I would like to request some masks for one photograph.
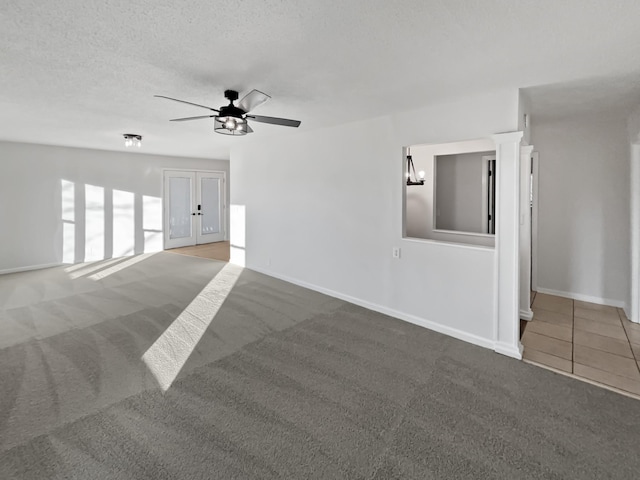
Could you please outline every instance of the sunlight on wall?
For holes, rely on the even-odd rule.
[[[142,359],[156,379],[163,391],[167,391],[183,367],[214,318],[235,284],[243,269],[234,265],[226,264],[222,269],[209,283],[144,354]]]
[[[131,192],[117,190],[113,190],[113,257],[120,257],[134,253],[135,241],[135,224],[134,201],[134,194]]]
[[[74,182],[61,179],[61,205],[63,233],[62,254],[62,263],[73,263],[75,260],[75,186]]]
[[[155,252],[163,250],[162,202],[162,198],[143,195],[143,221],[144,243],[144,252]]]
[[[111,275],[127,268],[154,255],[154,253],[147,254],[143,254],[131,257],[127,260],[117,264],[114,266],[101,271],[94,274],[88,277],[90,279],[95,281],[103,279]]]
[[[230,205],[230,263],[243,267],[246,265],[245,252],[246,245],[245,244],[246,236],[245,205]]]
[[[93,262],[133,255],[137,252],[152,253],[163,250],[163,206],[161,198],[107,187],[87,184],[78,184],[61,178],[62,263],[84,262],[65,269],[68,273],[76,269],[83,269],[83,274],[74,275],[74,279],[92,272]],[[103,265],[93,270],[105,267]]]
[[[85,189],[85,260],[90,261],[104,259],[105,253],[105,245],[104,232],[105,228],[104,213],[104,188],[97,186],[86,184]]]

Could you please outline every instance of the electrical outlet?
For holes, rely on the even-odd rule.
[[[398,247],[393,247],[392,250],[392,257],[395,258],[400,258],[400,248]]]

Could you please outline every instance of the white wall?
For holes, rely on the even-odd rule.
[[[629,319],[637,323],[640,323],[640,106],[633,111],[628,120],[628,132],[630,147],[630,221],[631,235],[630,239],[631,245],[631,266],[630,293],[628,305],[626,312]]]
[[[600,113],[558,120],[541,121],[537,119],[532,125],[532,139],[535,150],[539,152],[538,284],[537,289],[555,291],[573,297],[601,303],[624,306],[628,299],[630,274],[629,147],[625,118]]]
[[[425,170],[425,186],[406,186],[406,220],[405,225],[407,237],[426,239],[486,246],[494,246],[495,240],[493,236],[460,234],[440,231],[436,231],[434,224],[434,191],[435,157],[442,155],[464,154],[471,152],[480,152],[495,148],[493,140],[489,138],[474,140],[469,140],[431,145],[415,145],[410,148],[416,171]],[[451,200],[448,205],[453,204],[453,208],[457,208],[457,200]],[[481,196],[478,192],[478,208],[481,208]],[[477,178],[481,178],[480,173]]]
[[[55,264],[109,258],[113,255],[131,254],[162,249],[162,228],[161,205],[163,168],[205,169],[229,172],[229,161],[182,158],[18,143],[0,142],[0,155],[2,170],[0,177],[0,224],[2,228],[0,255],[0,272]]]
[[[330,293],[355,302],[489,347],[494,342],[494,251],[490,248],[458,245],[421,240],[402,239],[403,188],[405,167],[402,147],[407,145],[450,142],[455,140],[486,137],[493,133],[514,130],[517,122],[517,91],[509,90],[461,99],[391,116],[386,116],[327,129],[268,138],[254,136],[251,143],[242,144],[232,150],[231,163],[233,228],[230,241],[246,254],[246,266]],[[393,246],[401,247],[401,259],[392,258]],[[238,220],[242,211],[245,219]]]

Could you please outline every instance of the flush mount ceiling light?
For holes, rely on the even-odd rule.
[[[160,95],[154,95],[157,97],[204,108],[217,113],[216,114],[174,119],[170,121],[185,121],[209,118],[214,118],[214,131],[221,134],[238,136],[253,132],[252,128],[248,125],[248,120],[276,125],[292,127],[299,127],[300,121],[274,117],[261,116],[249,114],[253,109],[265,102],[271,97],[259,91],[254,89],[240,100],[237,107],[233,102],[239,98],[238,92],[234,90],[225,90],[225,97],[230,101],[229,105],[224,106],[219,109]]]
[[[130,148],[135,146],[136,147],[140,148],[141,146],[142,136],[137,134],[123,134],[123,136],[125,140],[125,147]]]
[[[410,153],[410,148],[407,148],[407,154],[406,158],[407,162],[406,183],[407,186],[424,185],[425,171],[419,171],[417,177],[416,174],[415,169],[412,157]],[[413,174],[413,179],[411,175],[411,174]]]

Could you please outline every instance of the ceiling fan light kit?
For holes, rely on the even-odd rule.
[[[222,118],[216,117],[214,120],[214,132],[227,135],[245,135],[250,132],[248,130],[248,124],[245,122],[239,122],[235,119],[231,117],[229,118]]]
[[[185,121],[208,118],[214,118],[214,131],[221,134],[241,136],[254,131],[249,125],[248,120],[276,125],[294,127],[298,127],[301,123],[301,121],[272,117],[249,115],[249,112],[266,101],[271,97],[261,92],[254,89],[239,101],[237,106],[233,103],[239,99],[238,91],[232,90],[225,90],[225,98],[229,99],[229,104],[218,109],[173,98],[160,95],[154,95],[157,97],[204,108],[216,113],[217,114],[173,119],[170,121]]]
[[[128,148],[135,147],[141,148],[142,136],[137,134],[123,134],[123,135],[125,142],[125,147]]]

